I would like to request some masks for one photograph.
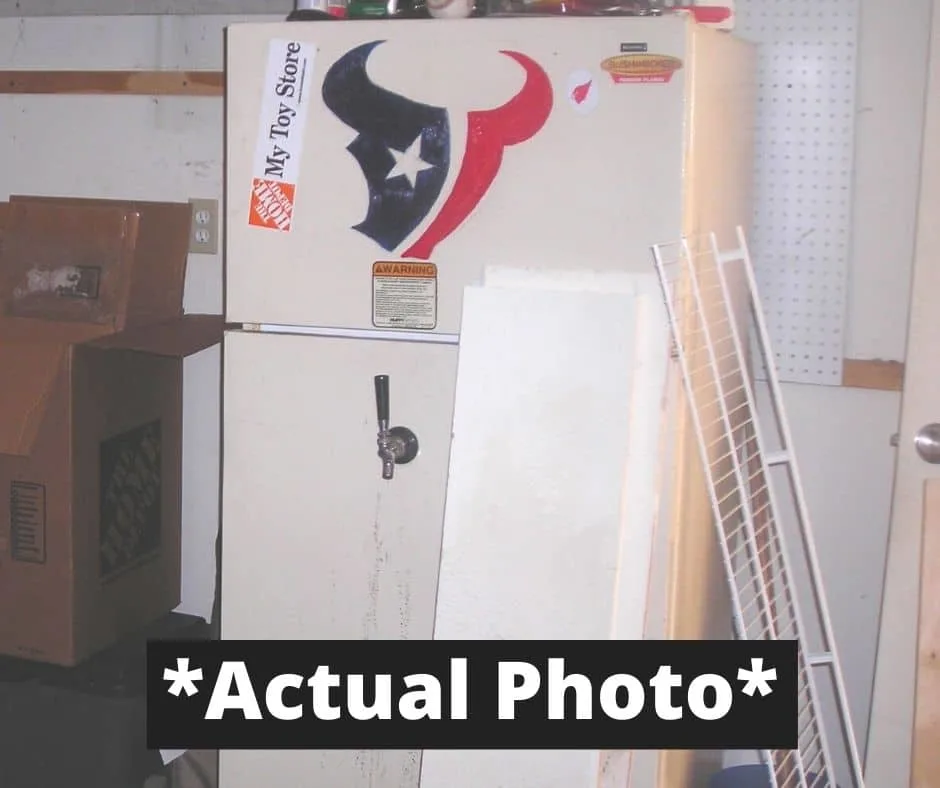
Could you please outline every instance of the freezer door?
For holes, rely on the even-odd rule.
[[[432,635],[452,418],[457,347],[445,345],[231,332],[225,336],[222,597],[221,635],[226,639],[429,639]],[[292,785],[310,788],[413,788],[417,783],[417,753],[295,752],[226,751],[221,754],[221,784],[228,788],[255,788],[260,785]],[[412,463],[396,466],[393,480],[384,480],[376,443],[377,433],[374,376],[389,375],[391,423],[408,427],[418,436],[420,451]]]
[[[650,245],[681,235],[689,22],[675,16],[661,19],[493,19],[471,24],[442,24],[438,21],[360,22],[351,25],[251,24],[229,27],[227,48],[226,309],[229,322],[457,332],[464,286],[480,282],[484,265],[651,272]]]

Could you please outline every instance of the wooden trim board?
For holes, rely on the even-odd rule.
[[[903,390],[904,362],[894,361],[851,359],[844,359],[843,364],[843,372],[842,387],[859,388],[899,392]]]
[[[199,15],[259,15],[266,17],[286,16],[294,7],[292,0],[187,0],[183,2],[176,0],[149,0],[145,3],[125,0],[45,0],[41,2],[0,2],[0,18],[19,17],[28,18],[58,16],[65,17],[133,15],[166,15],[180,17]]]
[[[51,71],[13,70],[0,72],[0,93],[7,94],[32,95],[164,95],[207,97],[220,97],[224,96],[225,76],[223,71]]]

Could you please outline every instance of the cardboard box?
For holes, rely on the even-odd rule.
[[[0,654],[71,666],[170,612],[180,601],[182,358],[221,341],[222,317],[182,314],[182,295],[191,218],[190,205],[14,196],[10,199],[0,255],[0,644]]]

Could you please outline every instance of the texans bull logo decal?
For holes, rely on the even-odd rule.
[[[451,117],[447,109],[419,103],[373,83],[366,70],[370,54],[382,41],[373,41],[349,51],[333,64],[324,78],[322,93],[324,103],[337,118],[359,134],[347,149],[358,162],[369,189],[369,204],[366,218],[353,228],[392,253],[423,223],[437,203],[446,182],[451,164]],[[501,51],[523,69],[526,79],[520,91],[500,108],[468,112],[466,146],[452,190],[422,234],[402,253],[403,257],[428,260],[436,247],[464,222],[490,188],[500,170],[505,149],[529,140],[542,129],[551,111],[553,100],[552,84],[543,69],[528,56],[512,51]]]

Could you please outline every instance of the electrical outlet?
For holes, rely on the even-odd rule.
[[[219,247],[219,200],[205,199],[190,199],[189,203],[193,206],[193,216],[190,241],[190,253],[214,255],[218,253]]]

